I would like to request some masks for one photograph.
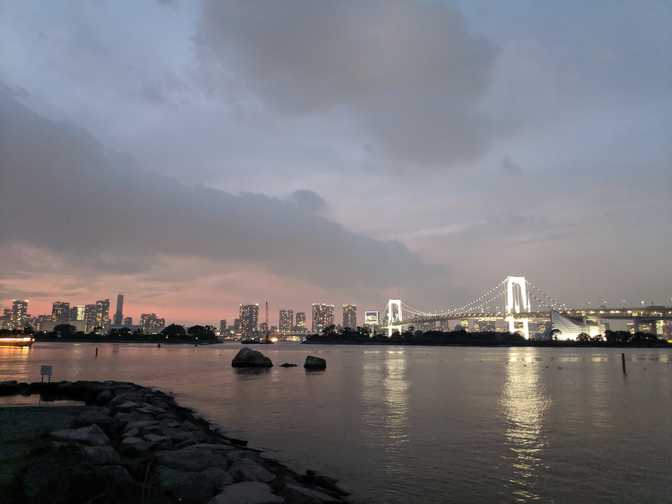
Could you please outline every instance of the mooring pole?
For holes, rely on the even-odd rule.
[[[623,352],[621,355],[622,366],[622,370],[624,375],[627,375],[626,364],[625,354]]]

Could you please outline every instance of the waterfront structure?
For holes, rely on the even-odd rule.
[[[96,327],[100,329],[104,334],[108,331],[110,324],[110,320],[109,313],[110,303],[109,299],[105,299],[96,301]]]
[[[342,328],[357,329],[357,306],[350,304],[346,304],[342,306]]]
[[[280,333],[286,334],[292,332],[294,327],[294,311],[290,309],[281,309],[279,312],[279,329]]]
[[[57,301],[52,303],[52,320],[56,323],[67,323],[70,319],[70,306],[69,302]]]
[[[306,329],[306,313],[304,312],[296,312],[295,317],[295,324],[296,330],[300,332],[304,332]]]
[[[257,334],[258,328],[259,308],[259,304],[241,304],[239,310],[240,330],[242,338],[254,338]]]
[[[117,296],[116,309],[113,321],[114,325],[118,326],[122,325],[123,321],[123,315],[124,295],[119,293]]]
[[[334,305],[319,303],[312,303],[312,329],[313,333],[320,333],[327,327],[334,325]]]
[[[97,304],[86,304],[84,308],[84,312],[85,332],[89,333],[94,331],[97,325],[96,319],[97,309]]]
[[[27,324],[29,320],[28,309],[28,300],[20,299],[15,299],[12,304],[11,319],[11,325],[13,329],[20,329],[24,328]]]
[[[159,317],[154,313],[142,313],[140,319],[140,328],[143,334],[157,334],[161,332],[165,326],[165,319]]]

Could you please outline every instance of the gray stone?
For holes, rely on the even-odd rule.
[[[148,451],[151,445],[146,441],[140,438],[130,436],[132,437],[124,437],[120,445],[120,449],[122,453],[133,456],[135,455],[139,455]]]
[[[138,409],[139,408],[139,404],[135,402],[131,401],[126,401],[120,404],[116,404],[113,406],[115,410],[129,411]]]
[[[163,466],[159,466],[158,471],[159,484],[163,492],[167,493],[173,496],[177,502],[186,503],[184,504],[206,502],[213,497],[217,491],[216,484],[198,472],[182,471]]]
[[[152,448],[158,448],[160,449],[169,448],[172,443],[171,439],[169,437],[151,433],[143,436],[144,439],[149,442]]]
[[[260,352],[244,346],[237,354],[232,361],[232,367],[243,368],[251,367],[252,368],[268,368],[273,366],[272,361]]]
[[[290,494],[298,494],[304,500],[309,500],[318,503],[336,503],[341,501],[339,499],[317,490],[297,485],[287,484],[286,487]],[[299,500],[296,498],[292,500]]]
[[[215,486],[217,492],[221,492],[225,486],[232,484],[234,480],[233,476],[228,472],[221,468],[213,468],[215,467],[207,469],[201,473],[204,477],[213,482]]]
[[[95,465],[119,465],[121,462],[119,454],[110,446],[85,446],[83,450],[88,460]]]
[[[268,483],[277,477],[260,464],[248,458],[241,458],[233,463],[229,470],[234,476],[237,479],[245,481],[258,481]]]
[[[157,452],[156,456],[159,464],[174,469],[186,471],[203,471],[211,467],[219,467],[224,468],[228,466],[228,460],[224,454],[206,447],[198,447],[198,445],[192,445],[177,450],[165,451],[167,450]]]
[[[271,493],[271,488],[266,484],[258,482],[242,482],[228,486],[220,493],[211,500],[209,504],[270,504],[283,503],[285,499]]]
[[[84,411],[73,420],[71,426],[74,428],[95,424],[105,430],[106,430],[112,425],[112,418],[100,410],[94,409]]]
[[[137,421],[132,421],[126,424],[125,430],[129,430],[136,429],[140,431],[143,431],[149,427],[156,426],[158,425],[158,422],[153,420],[139,420]]]
[[[61,441],[74,442],[92,446],[98,446],[109,445],[110,441],[108,437],[98,425],[92,425],[73,429],[66,429],[54,431],[50,434],[53,438]]]
[[[326,360],[319,357],[309,355],[306,358],[304,364],[304,368],[314,370],[321,370],[326,369]]]

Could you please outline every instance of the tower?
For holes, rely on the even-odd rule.
[[[401,333],[403,327],[400,323],[403,321],[402,306],[402,301],[398,299],[389,299],[387,305],[385,314],[388,332],[388,337],[391,337],[395,331]]]
[[[527,283],[525,277],[517,276],[510,276],[505,279],[506,289],[505,320],[508,322],[509,332],[513,333],[516,332],[516,314],[531,312],[531,306],[529,294],[527,290]],[[522,335],[529,340],[529,318],[523,318],[519,320],[522,322]]]

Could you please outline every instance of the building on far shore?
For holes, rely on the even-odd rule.
[[[344,328],[357,329],[357,306],[350,304],[346,304],[342,306],[342,327]]]
[[[280,333],[287,334],[292,332],[294,327],[294,311],[291,309],[281,309],[279,312],[279,329]]]
[[[240,331],[242,338],[253,338],[257,336],[258,328],[259,306],[258,304],[247,304],[245,305],[241,304],[239,309]]]
[[[165,319],[159,317],[154,313],[142,313],[140,319],[140,328],[143,334],[158,334],[164,329],[165,325]]]
[[[329,326],[334,325],[334,305],[319,303],[312,303],[312,329],[313,333],[318,333],[322,332],[324,328]]]

